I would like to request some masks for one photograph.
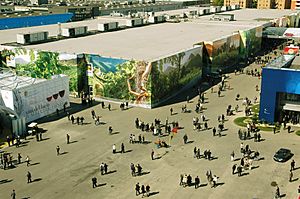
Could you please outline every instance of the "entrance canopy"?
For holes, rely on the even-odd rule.
[[[300,30],[299,28],[295,28],[277,27],[268,27],[263,30],[263,37],[269,38],[282,39],[291,39],[300,38]]]
[[[286,104],[283,106],[283,110],[293,111],[300,112],[300,104],[287,104],[289,103]]]

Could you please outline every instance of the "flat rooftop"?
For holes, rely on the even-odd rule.
[[[0,90],[12,90],[14,89],[32,85],[32,84],[36,84],[42,82],[47,80],[45,79],[41,79],[33,78],[25,76],[17,76],[14,74],[10,72],[2,72],[4,71],[0,72]]]
[[[33,48],[48,51],[55,51],[71,53],[81,53],[98,54],[107,57],[113,57],[127,59],[133,59],[150,61],[191,47],[195,44],[204,41],[212,41],[241,30],[247,30],[265,24],[269,20],[293,13],[295,11],[287,10],[269,10],[243,9],[223,13],[235,15],[235,21],[226,22],[218,21],[209,21],[212,15],[202,16],[196,19],[189,19],[188,22],[174,23],[164,23],[133,28],[112,32],[102,33],[94,35],[76,38],[62,40],[41,44],[26,46],[26,48]],[[31,30],[29,31],[49,30],[49,36],[53,36],[58,34],[58,25],[49,25],[45,26],[5,30],[0,31],[0,43],[16,42],[16,33]],[[89,30],[97,30],[97,23],[103,23],[103,21],[120,21],[119,18],[101,17],[100,19],[62,24],[62,27],[67,26],[78,26],[87,25]],[[165,11],[166,14],[175,12],[182,13],[184,9],[179,10]],[[197,9],[197,7],[190,7],[189,10]]]

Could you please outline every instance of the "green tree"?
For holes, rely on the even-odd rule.
[[[213,0],[213,1],[212,5],[215,6],[223,6],[224,4],[224,0]]]

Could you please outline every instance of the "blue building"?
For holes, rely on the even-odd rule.
[[[269,122],[267,123],[281,122],[285,121],[293,123],[300,123],[300,60],[299,56],[291,55],[282,55],[262,69],[262,80],[260,102],[260,107],[259,120]]]

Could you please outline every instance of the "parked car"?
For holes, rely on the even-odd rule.
[[[285,162],[291,158],[294,154],[291,151],[291,150],[283,148],[280,148],[275,154],[273,158],[275,161],[280,162]]]

